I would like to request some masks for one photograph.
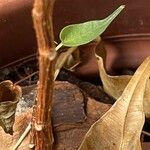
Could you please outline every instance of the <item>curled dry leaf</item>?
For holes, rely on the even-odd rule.
[[[144,95],[144,109],[146,117],[150,119],[150,78],[147,82],[147,83]]]
[[[101,81],[102,79],[103,87],[106,93],[113,97],[113,98],[118,99],[122,93],[129,82],[132,76],[128,75],[116,76],[111,76],[107,74],[104,68],[103,61],[103,60],[100,56],[96,55],[96,56],[98,63],[99,70]]]
[[[13,85],[14,84],[10,81],[4,81],[0,83],[0,125],[4,130],[7,133],[12,134],[13,132],[13,126],[15,119],[15,113],[17,105],[18,102],[21,97],[22,91],[21,93],[21,88],[19,86]]]
[[[66,62],[63,67],[66,68],[66,69],[71,71],[75,71],[75,67],[79,65],[81,62],[80,50],[78,47],[68,58]]]
[[[127,85],[131,79],[133,77],[130,75],[115,76],[111,76],[107,74],[104,68],[103,61],[103,60],[100,56],[96,55],[98,63],[100,76],[101,79],[103,84],[103,87],[106,93],[113,97],[113,98],[118,99],[120,97],[124,90]],[[150,80],[148,80],[145,91],[144,96],[144,111],[145,113],[147,118],[150,118]]]
[[[86,135],[79,149],[80,150],[102,150],[106,149],[117,150],[140,150],[141,148],[140,140],[140,136],[144,122],[144,117],[145,119],[143,108],[143,100],[146,84],[150,74],[150,57],[145,60],[137,70],[127,85],[122,94],[116,102],[103,117],[98,120],[98,121],[94,123]]]
[[[77,47],[74,47],[70,48],[67,50],[63,52],[61,52],[58,56],[58,58],[56,62],[55,69],[54,79],[56,79],[60,71],[60,70],[64,65],[69,58],[71,58],[72,54],[76,49],[77,51]]]

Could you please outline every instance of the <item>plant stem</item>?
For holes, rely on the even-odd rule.
[[[53,8],[54,0],[35,0],[34,5],[33,11],[32,12],[34,24],[34,26],[36,33],[38,47],[39,57],[39,81],[37,91],[37,97],[36,106],[33,113],[33,119],[32,121],[33,125],[32,130],[34,135],[31,135],[31,141],[35,141],[35,150],[52,150],[53,141],[53,137],[51,121],[52,98],[53,94],[54,78],[54,74],[56,54],[54,42],[53,28],[52,21],[52,12]],[[35,139],[32,138],[33,137],[35,137]]]
[[[61,42],[60,45],[59,43],[55,49],[57,52],[63,45]]]

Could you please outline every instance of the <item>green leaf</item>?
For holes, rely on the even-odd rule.
[[[110,15],[106,18],[102,20],[95,20],[82,23],[78,24],[74,24],[64,27],[60,33],[60,38],[61,42],[64,46],[73,47],[89,43],[90,42],[96,38],[104,32],[109,25],[115,18],[123,9],[126,6],[122,5],[117,9]]]

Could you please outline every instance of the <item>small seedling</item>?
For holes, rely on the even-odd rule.
[[[75,24],[69,25],[63,28],[60,33],[60,38],[61,42],[56,48],[57,51],[61,46],[74,47],[86,44],[90,42],[95,39],[103,33],[110,24],[118,15],[124,8],[126,6],[122,5],[117,9],[110,15],[104,19],[102,20],[95,20],[82,23],[78,24]]]

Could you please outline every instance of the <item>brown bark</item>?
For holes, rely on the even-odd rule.
[[[36,33],[38,47],[39,55],[39,80],[37,92],[37,99],[35,109],[33,115],[33,121],[31,139],[31,143],[35,150],[52,150],[53,140],[52,127],[51,122],[51,118],[52,98],[53,94],[54,74],[54,69],[56,53],[54,45],[53,27],[52,22],[52,10],[54,1],[52,0],[35,0],[34,5],[33,11],[32,12],[33,16],[34,26]],[[35,141],[35,143],[32,142]]]

